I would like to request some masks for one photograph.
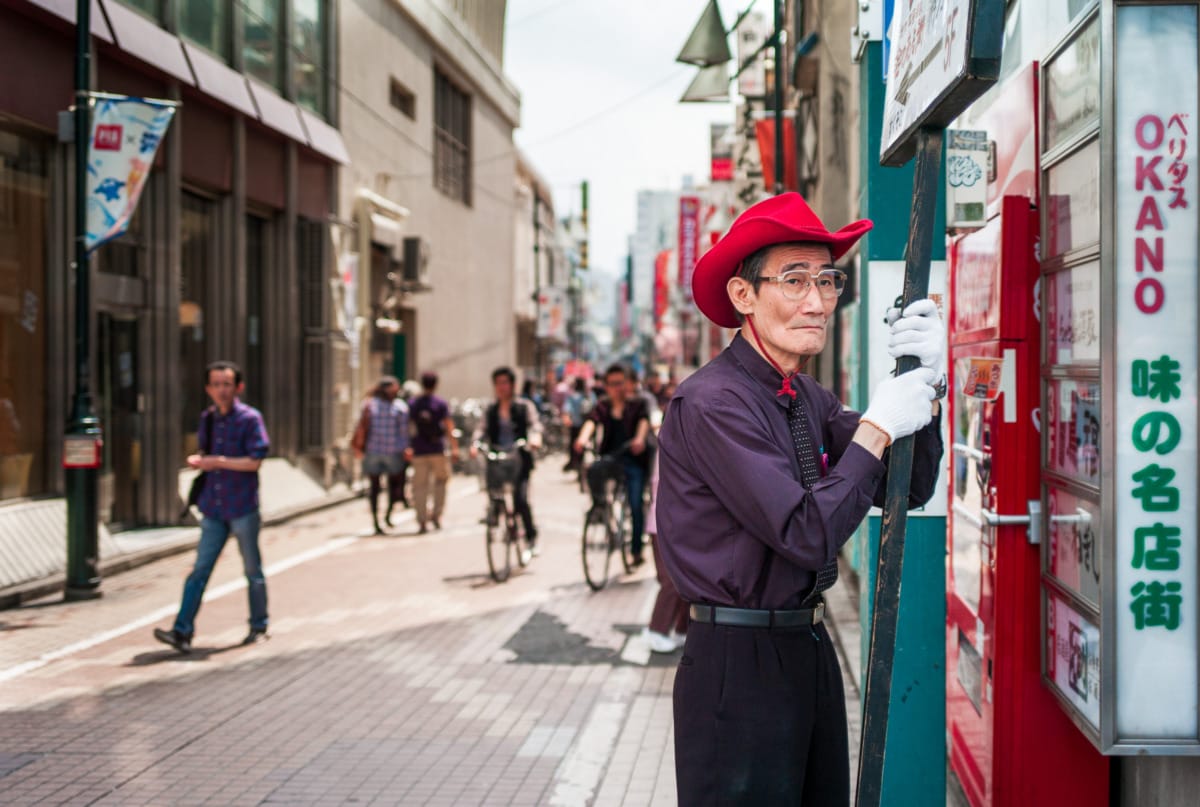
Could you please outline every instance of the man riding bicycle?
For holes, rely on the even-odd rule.
[[[509,367],[499,367],[491,375],[496,400],[489,404],[475,431],[470,452],[473,459],[478,455],[478,442],[485,441],[491,448],[503,451],[511,450],[521,441],[526,441],[519,447],[521,467],[513,489],[513,506],[523,523],[527,543],[534,554],[538,554],[536,541],[537,535],[529,502],[529,480],[533,465],[533,452],[542,444],[542,424],[536,408],[528,399],[515,397],[515,374]]]
[[[644,497],[647,469],[646,441],[650,426],[646,403],[639,397],[629,398],[627,384],[631,374],[623,365],[614,364],[607,369],[604,376],[606,396],[597,403],[575,442],[576,451],[582,451],[599,428],[602,434],[597,452],[598,458],[588,470],[588,481],[594,503],[588,514],[589,522],[603,519],[606,481],[624,478],[632,522],[631,543],[633,566],[643,563]]]

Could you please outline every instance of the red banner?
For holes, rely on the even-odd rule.
[[[670,254],[670,250],[661,250],[655,258],[654,293],[654,319],[656,332],[662,328],[662,320],[668,308],[669,287],[668,266]]]
[[[678,282],[685,299],[691,301],[691,290],[692,274],[699,255],[699,240],[701,201],[697,196],[682,196],[680,200],[679,235],[679,269]]]
[[[760,159],[766,192],[773,192],[775,178],[775,122],[773,116],[755,121],[756,138],[760,149]],[[795,125],[792,117],[784,116],[784,159],[784,190],[798,191],[798,175],[796,163]]]

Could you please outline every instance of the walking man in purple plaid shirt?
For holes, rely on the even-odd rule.
[[[267,595],[258,540],[261,525],[258,470],[269,449],[269,438],[260,412],[237,399],[244,389],[242,373],[237,365],[227,361],[216,361],[206,368],[206,392],[214,403],[201,414],[199,433],[199,452],[186,458],[189,466],[205,473],[205,480],[198,504],[203,517],[195,565],[185,582],[180,610],[171,630],[154,629],[154,638],[184,653],[190,652],[195,619],[213,568],[230,534],[236,535],[248,584],[250,629],[242,644],[252,644],[267,637]]]

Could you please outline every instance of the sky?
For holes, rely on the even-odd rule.
[[[731,104],[677,102],[698,70],[674,60],[709,0],[508,0],[504,70],[521,94],[521,124],[514,136],[518,146],[551,188],[558,217],[580,211],[580,182],[589,181],[590,265],[599,272],[614,275],[623,270],[628,241],[635,228],[638,189],[677,189],[689,173],[697,184],[706,183],[709,169],[709,122],[733,122]],[[739,5],[727,0],[721,10],[727,29],[732,25]]]

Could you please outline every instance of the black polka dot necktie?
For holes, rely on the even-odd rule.
[[[813,442],[806,405],[802,394],[797,393],[791,400],[788,411],[788,422],[794,448],[800,464],[802,481],[805,487],[811,490],[821,477],[816,451]],[[829,588],[836,582],[838,575],[838,567],[836,556],[817,572],[814,586],[804,603],[804,607],[811,607],[818,601],[821,593]]]

